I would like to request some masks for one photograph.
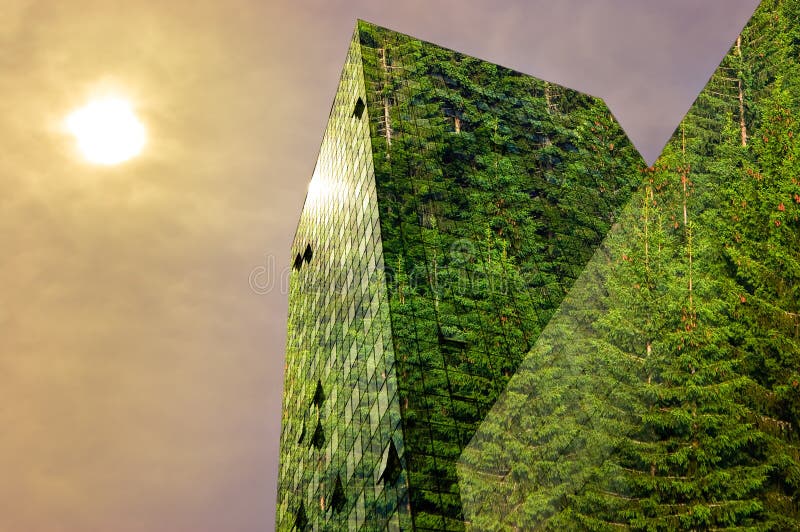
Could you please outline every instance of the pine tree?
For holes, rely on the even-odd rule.
[[[798,132],[797,1],[764,2],[723,62],[654,167],[645,171],[642,187],[560,309],[547,326],[462,458],[461,471],[468,516],[476,529],[637,529],[645,530],[712,529],[797,529],[800,476],[798,444],[799,350],[797,321],[800,187]]]

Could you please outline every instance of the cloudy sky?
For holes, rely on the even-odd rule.
[[[368,20],[604,98],[646,158],[653,160],[756,5],[758,0],[530,0],[498,1],[270,0],[69,1],[1,0],[0,11],[0,439],[0,530],[34,532],[257,532],[273,530],[280,402],[287,301],[280,280],[356,17]],[[111,91],[129,97],[148,130],[149,142],[141,156],[115,167],[91,166],[80,157],[63,127],[63,117],[95,95]]]

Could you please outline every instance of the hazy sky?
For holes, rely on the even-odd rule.
[[[758,2],[754,0],[571,0],[462,1],[278,1],[260,0],[0,1],[0,428],[0,532],[259,532],[273,530],[287,295],[278,282],[267,290],[289,260],[290,245],[355,21],[358,17],[603,97],[648,160],[657,154]],[[60,123],[65,115],[98,91],[113,89],[130,97],[149,131],[149,143],[141,157],[118,167],[93,167],[82,161]]]

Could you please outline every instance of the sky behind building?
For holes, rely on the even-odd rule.
[[[67,3],[15,0],[0,4],[0,140],[0,242],[3,248],[0,272],[0,421],[6,429],[0,441],[0,529],[34,532],[253,532],[273,529],[278,437],[287,297],[280,280],[350,38],[357,17],[604,98],[649,161],[655,157],[757,4],[755,0],[582,0],[493,2],[237,1],[112,2],[85,0]],[[80,160],[60,121],[96,90],[119,90],[131,98],[150,135],[142,156],[117,167],[94,167]]]

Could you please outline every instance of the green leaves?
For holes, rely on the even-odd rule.
[[[787,14],[796,22],[797,2],[775,4],[765,2],[743,34],[741,45],[725,60],[654,167],[640,173],[642,185],[615,224],[604,243],[538,339],[461,458],[460,475],[467,516],[485,529],[608,529],[626,527],[644,530],[702,529],[713,528],[780,530],[798,528],[800,397],[800,308],[800,227],[796,226],[800,193],[799,92],[784,88],[789,79],[797,89],[797,54],[789,53],[782,35],[796,33]],[[541,196],[565,206],[581,203],[603,211],[603,187],[624,191],[624,185],[601,180],[603,175],[624,175],[626,164],[611,130],[588,108],[574,113],[587,118],[570,139],[578,151],[563,150],[551,164],[558,170]],[[578,228],[606,232],[576,211],[568,223],[545,201],[542,231],[577,221]],[[555,271],[580,261],[563,249],[551,248],[544,270]],[[553,143],[542,150],[544,161],[559,147]]]

